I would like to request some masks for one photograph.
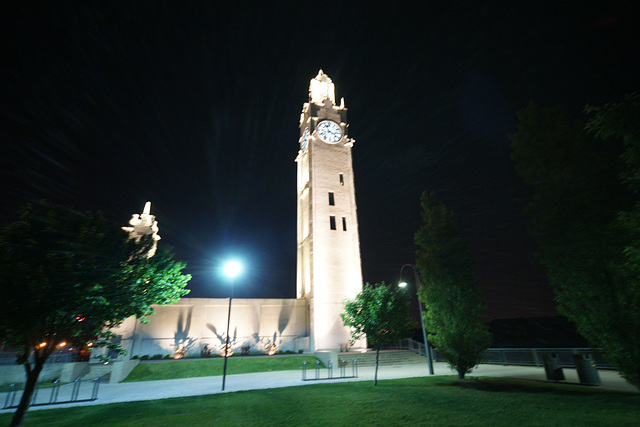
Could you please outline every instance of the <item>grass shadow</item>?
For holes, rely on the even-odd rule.
[[[437,386],[448,386],[457,387],[480,391],[502,393],[539,393],[561,395],[575,395],[577,394],[590,395],[594,393],[601,393],[627,395],[636,394],[631,392],[603,389],[595,386],[572,383],[567,383],[530,379],[496,378],[480,378],[475,377],[462,380],[454,380],[448,383],[438,383]]]

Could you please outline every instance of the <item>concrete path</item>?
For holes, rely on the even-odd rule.
[[[110,403],[160,399],[178,397],[195,396],[221,393],[222,376],[109,384],[100,384],[98,399],[94,401],[38,406],[32,406],[31,410],[106,404]],[[300,370],[227,375],[224,393],[237,391],[300,386],[331,382],[374,381],[374,367],[359,367],[358,378],[350,378],[327,380],[302,381],[302,375]],[[544,368],[494,365],[480,365],[470,376],[504,377],[545,381]],[[426,364],[419,364],[388,366],[381,366],[378,373],[378,380],[428,376],[428,369]],[[614,371],[599,370],[602,383],[598,388],[637,392],[637,389],[626,382]],[[456,374],[444,363],[434,363],[434,375],[452,375]],[[575,369],[565,369],[564,370],[566,380],[561,383],[580,384]],[[44,389],[39,392],[37,402],[49,402],[50,389]],[[90,397],[91,392],[91,383],[83,383],[80,398]],[[0,393],[0,407],[4,406],[7,393]],[[307,378],[315,378],[315,371],[312,369],[307,372]],[[69,399],[61,391],[57,401]],[[13,412],[14,409],[0,410],[0,413]],[[321,370],[321,376],[327,376],[326,370]],[[67,384],[66,393],[71,393],[71,388]],[[345,374],[352,375],[349,368]],[[334,371],[334,376],[338,376],[340,372]],[[16,399],[20,396],[18,392]]]

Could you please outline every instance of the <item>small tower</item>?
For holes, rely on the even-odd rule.
[[[347,111],[342,98],[340,105],[336,105],[334,83],[321,69],[317,76],[310,81],[309,102],[304,104],[300,120],[300,148],[296,159],[297,167],[297,298],[307,298],[310,307],[309,322],[311,350],[337,350],[349,342],[350,332],[342,323],[341,316],[344,300],[354,298],[362,289],[362,278],[357,215],[351,150],[355,141],[348,136]],[[355,343],[355,347],[366,347],[363,341]]]
[[[129,223],[132,227],[122,227],[123,230],[130,233],[130,238],[133,238],[139,240],[142,236],[151,234],[154,240],[154,244],[148,255],[149,258],[156,254],[157,246],[157,241],[162,238],[157,234],[159,230],[155,216],[150,214],[151,201],[145,202],[145,205],[142,214],[133,214]]]

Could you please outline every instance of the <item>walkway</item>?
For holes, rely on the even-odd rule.
[[[40,406],[34,406],[29,410],[34,410],[76,406],[106,404],[110,403],[160,399],[178,397],[195,396],[221,393],[222,376],[206,377],[109,384],[100,384],[98,399],[94,401]],[[225,387],[228,392],[298,386],[330,382],[373,381],[374,375],[374,367],[360,367],[356,378],[310,381],[302,381],[301,370],[227,375]],[[504,377],[533,380],[545,380],[544,368],[494,365],[480,365],[470,376]],[[428,371],[426,363],[394,366],[380,366],[378,374],[378,380],[427,376]],[[599,370],[602,384],[596,387],[624,391],[638,391],[626,382],[614,371]],[[435,375],[455,375],[445,363],[434,363]],[[565,369],[566,383],[580,384],[575,369]],[[7,393],[0,393],[0,405],[4,405]],[[307,372],[307,378],[314,378],[314,369]],[[0,413],[13,412],[14,409],[0,410]],[[91,385],[87,383],[82,386],[90,390]],[[40,393],[50,393],[48,389],[42,389]],[[338,374],[334,369],[334,375]]]

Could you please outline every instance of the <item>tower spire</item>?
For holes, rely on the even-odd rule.
[[[325,99],[329,99],[335,105],[335,88],[331,78],[320,69],[316,77],[310,81],[309,94],[310,103],[323,104]]]

